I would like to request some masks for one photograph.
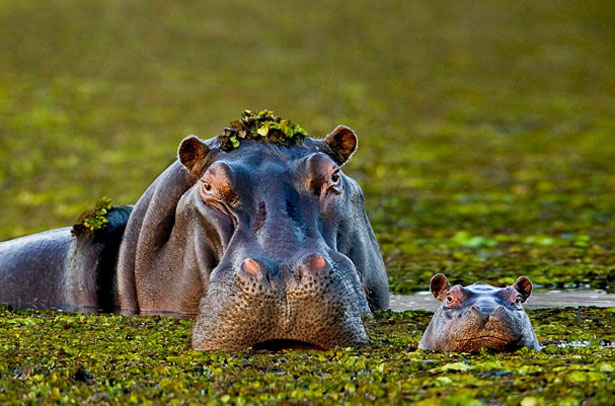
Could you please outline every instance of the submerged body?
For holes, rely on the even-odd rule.
[[[451,287],[444,274],[436,274],[431,281],[431,292],[436,299],[443,302],[441,306],[435,313],[419,344],[419,348],[445,352],[479,352],[482,348],[497,351],[514,351],[524,347],[540,350],[540,346],[536,337],[530,320],[521,305],[530,297],[532,285],[528,278],[520,277],[514,285],[503,288],[496,288],[481,281],[465,287],[458,285]]]
[[[204,142],[193,135],[181,141],[177,160],[158,177],[134,206],[110,210],[108,227],[91,235],[70,236],[70,229],[61,229],[0,243],[0,302],[19,306],[76,310],[119,310],[126,314],[150,314],[183,313],[196,316],[192,337],[193,347],[199,349],[229,349],[244,348],[268,341],[292,340],[323,348],[365,344],[369,341],[361,318],[371,315],[371,309],[388,309],[388,283],[378,245],[366,215],[360,186],[341,171],[341,167],[356,150],[357,137],[348,127],[339,126],[323,140],[307,138],[297,146],[280,146],[246,139],[237,150],[223,150],[217,137]]]

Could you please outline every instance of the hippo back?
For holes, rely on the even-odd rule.
[[[76,241],[70,234],[70,226],[15,239],[0,243],[0,303],[30,308],[64,308],[67,304],[65,300],[63,285],[65,269]]]
[[[110,210],[107,216],[109,222],[106,227],[91,234],[87,233],[73,236],[69,227],[52,230],[0,243],[0,303],[13,305],[23,308],[44,308],[77,311],[111,311],[113,307],[113,288],[118,249],[121,242],[124,229],[132,208],[131,206],[120,206]]]

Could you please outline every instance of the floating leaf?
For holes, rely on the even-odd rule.
[[[267,136],[268,132],[269,132],[269,128],[266,126],[261,126],[257,131],[258,134],[262,136]]]
[[[443,371],[457,371],[461,372],[466,371],[470,369],[470,367],[467,363],[461,362],[457,362],[453,363],[449,363],[444,365],[440,368]]]
[[[278,145],[291,146],[302,142],[307,133],[302,127],[289,120],[274,115],[272,111],[265,109],[255,114],[250,110],[244,110],[241,114],[241,119],[232,121],[218,137],[221,144],[220,148],[225,151],[230,151],[239,147],[243,139],[251,139]]]

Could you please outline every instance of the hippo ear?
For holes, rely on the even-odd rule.
[[[180,161],[189,172],[196,176],[200,177],[206,162],[206,157],[210,149],[204,142],[194,135],[190,135],[181,141],[178,151],[178,157]]]
[[[522,302],[524,302],[530,297],[533,287],[532,282],[526,277],[521,276],[523,277],[519,277],[512,287],[520,293],[522,298]]]
[[[450,290],[451,286],[448,280],[444,274],[438,273],[432,277],[430,284],[430,289],[432,294],[437,300],[441,301],[445,298],[448,291]]]
[[[326,136],[324,142],[328,148],[328,152],[338,165],[342,165],[349,160],[352,155],[356,150],[358,145],[358,139],[353,130],[348,127],[341,125],[339,125],[330,133]]]

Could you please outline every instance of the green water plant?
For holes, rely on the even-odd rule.
[[[262,405],[415,404],[424,406],[473,405],[610,405],[615,384],[615,360],[614,335],[615,309],[582,308],[528,310],[544,349],[540,352],[524,349],[513,353],[445,354],[417,350],[418,341],[433,314],[425,311],[389,312],[376,313],[368,328],[372,345],[361,348],[337,348],[324,351],[291,349],[274,352],[257,349],[230,352],[216,351],[201,352],[190,349],[187,341],[192,321],[159,317],[124,317],[108,314],[90,315],[40,311],[22,311],[0,305],[0,405],[42,404],[88,404],[190,405],[195,404]]]
[[[107,217],[108,212],[112,207],[110,197],[104,196],[97,200],[94,207],[83,212],[79,217],[77,221],[73,226],[70,233],[74,236],[79,236],[85,234],[93,234],[98,230],[105,229],[109,221]]]
[[[232,121],[229,126],[225,128],[222,134],[218,135],[222,150],[229,151],[238,148],[243,140],[252,139],[267,143],[288,146],[296,145],[302,142],[304,138],[308,133],[299,125],[289,120],[274,115],[274,112],[266,109],[254,114],[251,110],[244,110],[239,120]]]

